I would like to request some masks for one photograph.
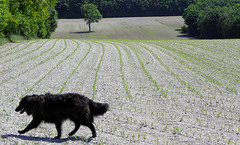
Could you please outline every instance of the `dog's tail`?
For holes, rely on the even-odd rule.
[[[90,107],[91,113],[95,116],[102,115],[108,111],[109,107],[110,106],[106,103],[98,103],[91,100],[90,101]]]

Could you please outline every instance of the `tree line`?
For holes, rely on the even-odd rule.
[[[59,14],[59,18],[80,18],[84,16],[81,12],[80,7],[85,4],[90,3],[91,3],[97,6],[99,11],[103,16],[104,17],[115,17],[136,16],[154,16],[175,15],[181,15],[186,7],[196,1],[197,0],[59,0],[59,2],[56,6],[56,8]]]
[[[27,39],[32,38],[30,37],[37,38],[50,38],[51,34],[51,32],[54,32],[57,26],[57,12],[55,9],[55,5],[57,2],[57,0],[1,0],[0,3],[0,38],[3,37],[9,37],[10,39],[11,34],[15,34],[20,35]]]
[[[57,26],[57,18],[85,18],[85,20],[89,26],[89,33],[91,30],[90,24],[97,21],[103,17],[113,17],[136,16],[152,16],[175,15],[182,15],[185,21],[186,26],[182,29],[190,35],[199,38],[240,38],[240,0],[0,0],[0,37],[6,37],[10,38],[11,34],[15,34],[23,36],[28,39],[32,37],[37,38],[50,38],[52,32],[54,32]],[[89,12],[90,8],[85,6],[88,4],[92,4],[92,13]]]
[[[195,3],[190,5],[184,10],[183,17],[185,21],[186,26],[187,24],[186,30],[190,35],[199,38],[203,38],[207,39],[211,38],[240,38],[240,0],[199,0]]]

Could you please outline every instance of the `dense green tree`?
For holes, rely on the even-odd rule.
[[[48,10],[48,11],[50,14],[50,15],[48,19],[45,23],[47,31],[47,33],[46,38],[50,38],[52,32],[54,32],[57,27],[57,22],[58,16],[57,12],[54,7],[50,7]]]
[[[198,2],[190,5],[184,10],[183,17],[187,26],[187,30],[190,35],[200,38],[239,38],[240,36],[240,0],[198,0]]]
[[[225,38],[240,38],[240,3],[236,4],[232,7],[231,15],[230,16],[232,17],[228,17],[228,18],[227,22],[224,22],[228,24],[229,28],[230,29],[226,31],[226,35],[227,37]]]
[[[192,4],[193,5],[191,5],[186,9],[185,10],[182,17],[185,19],[185,24],[188,25],[187,30],[190,35],[194,36],[199,35],[198,24],[198,20],[199,10],[197,6]]]
[[[32,37],[49,38],[51,33],[55,30],[57,21],[57,14],[55,10],[55,6],[56,0],[1,0],[0,3],[0,35],[3,36],[5,35],[10,38],[11,34],[14,34],[21,35],[28,39],[28,38]]]
[[[199,37],[202,38],[221,38],[221,34],[219,26],[220,10],[220,6],[215,6],[217,7],[209,8],[209,9],[204,11],[201,13],[200,13],[198,21],[199,29],[200,33]]]
[[[91,23],[95,23],[100,21],[99,20],[103,17],[102,16],[98,9],[97,10],[97,6],[91,3],[87,4],[85,4],[81,6],[81,10],[82,10],[84,16],[84,20],[85,20],[89,27],[89,32],[91,32]]]
[[[7,21],[7,25],[3,31],[4,31],[4,35],[6,35],[7,39],[8,37],[11,42],[10,36],[12,35],[10,34],[16,33],[14,34],[19,34],[18,26],[19,24],[20,18],[22,18],[23,17],[19,11],[20,11],[19,8],[19,2],[6,0],[8,1],[7,4],[9,12],[9,16],[10,15],[8,20]]]
[[[197,0],[59,0],[59,2],[56,7],[56,8],[59,13],[59,17],[62,18],[70,18],[83,17],[82,13],[79,16],[79,9],[78,7],[84,4],[91,3],[96,4],[100,12],[104,17],[133,16],[149,16],[170,15],[180,15],[182,14],[184,9],[190,4],[194,3]]]
[[[4,31],[5,27],[9,24],[7,23],[11,17],[11,15],[9,11],[8,5],[8,1],[6,0],[1,0],[0,3],[0,38],[6,36],[4,35]]]

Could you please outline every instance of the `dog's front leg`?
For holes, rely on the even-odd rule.
[[[18,131],[20,134],[23,134],[34,128],[38,127],[38,126],[41,122],[41,120],[33,119],[30,123],[24,130]]]
[[[59,139],[61,136],[61,132],[62,134],[61,129],[62,122],[55,122],[55,124],[57,131],[58,134],[55,138]]]

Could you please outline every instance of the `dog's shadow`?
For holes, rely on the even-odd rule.
[[[34,141],[41,141],[53,143],[60,143],[68,141],[82,141],[88,143],[93,139],[91,137],[87,139],[83,137],[77,137],[79,136],[74,137],[62,138],[58,139],[46,137],[36,137],[21,135],[9,134],[4,135],[0,136],[5,139],[11,137],[18,138],[23,140]]]

